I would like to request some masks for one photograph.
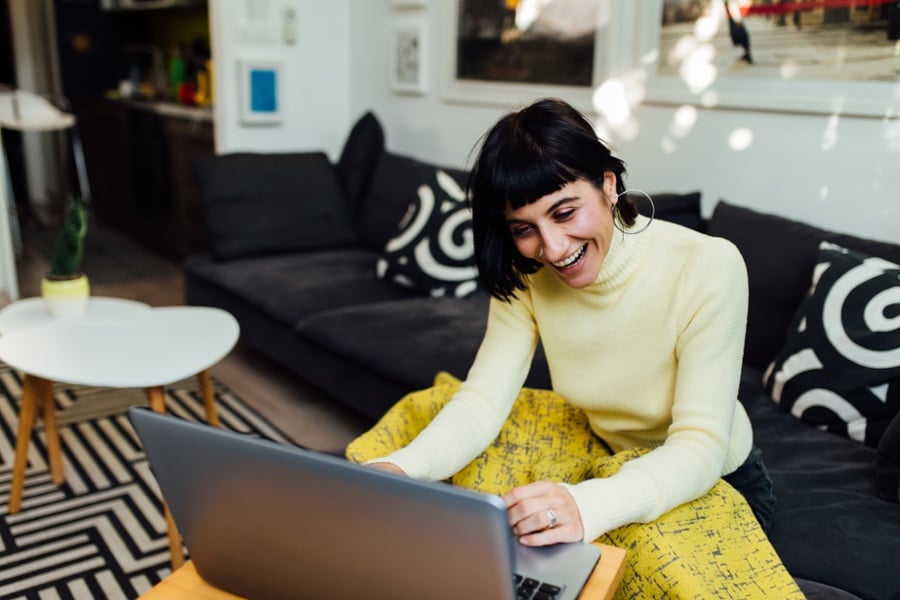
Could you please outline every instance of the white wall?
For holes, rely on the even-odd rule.
[[[767,212],[772,212],[835,230],[900,243],[900,121],[887,122],[878,119],[713,110],[700,111],[693,127],[681,138],[673,134],[676,110],[670,107],[644,107],[636,113],[641,130],[634,138],[617,142],[618,149],[629,163],[630,183],[652,190],[671,189],[684,191],[696,188],[703,192],[704,211],[708,214],[719,199]],[[731,135],[740,130],[749,134],[749,145],[743,150],[732,148]]]
[[[732,203],[791,217],[835,230],[896,242],[900,241],[900,121],[752,111],[700,110],[692,126],[682,131],[675,125],[677,106],[643,106],[634,111],[635,128],[614,129],[594,119],[629,167],[628,185],[652,192],[701,190],[707,216],[720,198]],[[297,6],[300,28],[297,47],[283,51],[295,79],[288,81],[289,106],[297,105],[281,129],[237,127],[232,109],[219,105],[224,114],[217,121],[220,151],[245,147],[272,150],[288,148],[321,148],[336,156],[354,120],[371,108],[385,127],[388,148],[448,166],[467,166],[471,150],[485,130],[507,109],[501,106],[453,103],[442,98],[440,73],[445,61],[445,33],[450,26],[443,4],[449,0],[434,0],[417,9],[392,9],[389,0],[268,0],[272,3]],[[391,28],[400,23],[425,23],[427,35],[428,90],[422,96],[393,93],[388,82]],[[246,44],[234,43],[234,33],[227,33],[214,49],[218,65],[229,64],[239,52],[257,51]],[[215,0],[220,11],[216,21],[230,27],[229,20],[241,14],[243,2]],[[729,139],[739,127],[747,132],[750,144],[737,150]],[[522,98],[511,98],[509,108],[521,104]],[[232,98],[235,90],[223,90]]]
[[[216,148],[218,153],[246,151],[277,152],[296,150],[324,150],[333,158],[339,152],[350,125],[350,65],[351,53],[349,0],[210,0],[211,41],[215,73],[215,90]],[[239,107],[238,63],[246,59],[278,60],[281,64],[281,99],[284,110],[282,122],[277,125],[249,125],[241,123]],[[287,44],[284,37],[285,14],[292,9],[296,17],[296,43]]]

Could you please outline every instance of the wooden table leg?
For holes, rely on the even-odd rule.
[[[167,504],[164,498],[162,500],[164,513],[167,529],[167,534],[170,553],[170,559],[173,572],[184,564],[184,557],[182,541]],[[151,409],[156,412],[161,413],[166,413],[164,390],[163,386],[156,386],[146,389]]]
[[[168,506],[163,498],[163,504],[164,514],[167,526],[167,534],[170,551],[170,559],[173,572],[180,568],[184,563],[184,555],[181,537],[176,526]]]
[[[61,448],[57,423],[57,418],[53,390],[53,383],[45,379],[34,377],[41,384],[38,386],[40,402],[43,408],[43,414],[47,446],[48,459],[52,481],[59,486],[65,480],[62,462]]]
[[[150,406],[153,411],[160,413],[165,413],[166,411],[164,389],[162,386],[154,386],[146,390],[148,397]]]
[[[25,473],[27,465],[27,454],[31,435],[37,414],[39,397],[40,379],[24,374],[17,432],[13,473],[9,501],[9,513],[14,514],[20,510],[24,487]]]
[[[200,372],[197,376],[198,383],[204,402],[208,423],[219,428],[220,422],[218,417],[209,368]]]

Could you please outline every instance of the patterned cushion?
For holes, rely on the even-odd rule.
[[[766,389],[783,408],[813,426],[846,436],[870,446],[876,446],[887,426],[900,408],[900,266],[883,259],[848,250],[831,242],[821,242],[810,290],[795,316],[784,347],[764,375]]]
[[[477,290],[477,269],[475,265],[472,235],[472,223],[464,192],[456,180],[441,169],[436,169],[428,180],[419,185],[416,198],[409,206],[394,235],[387,243],[383,256],[378,262],[376,271],[378,276],[408,287],[420,289],[436,297],[448,295],[463,298]]]

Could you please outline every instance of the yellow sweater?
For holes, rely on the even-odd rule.
[[[452,401],[410,445],[382,459],[396,464],[412,477],[436,480],[448,478],[480,454],[497,436],[524,381],[539,338],[544,346],[555,391],[586,412],[593,431],[616,451],[640,446],[655,449],[625,465],[616,475],[568,486],[580,510],[587,541],[626,523],[651,521],[674,507],[705,494],[722,475],[732,472],[746,459],[752,444],[751,424],[737,398],[748,301],[747,274],[741,255],[730,242],[657,220],[647,230],[635,235],[615,234],[596,282],[584,289],[569,288],[546,267],[527,279],[527,288],[511,303],[492,300],[485,336],[469,374]],[[647,221],[641,216],[633,229],[640,229]]]

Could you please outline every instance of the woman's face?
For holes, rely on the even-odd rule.
[[[601,190],[582,178],[570,183],[560,189],[518,209],[507,206],[505,216],[513,240],[519,253],[526,257],[535,259],[552,269],[561,280],[573,288],[582,288],[596,281],[609,248],[614,229],[611,209],[617,201],[616,192],[616,175],[606,171]]]

